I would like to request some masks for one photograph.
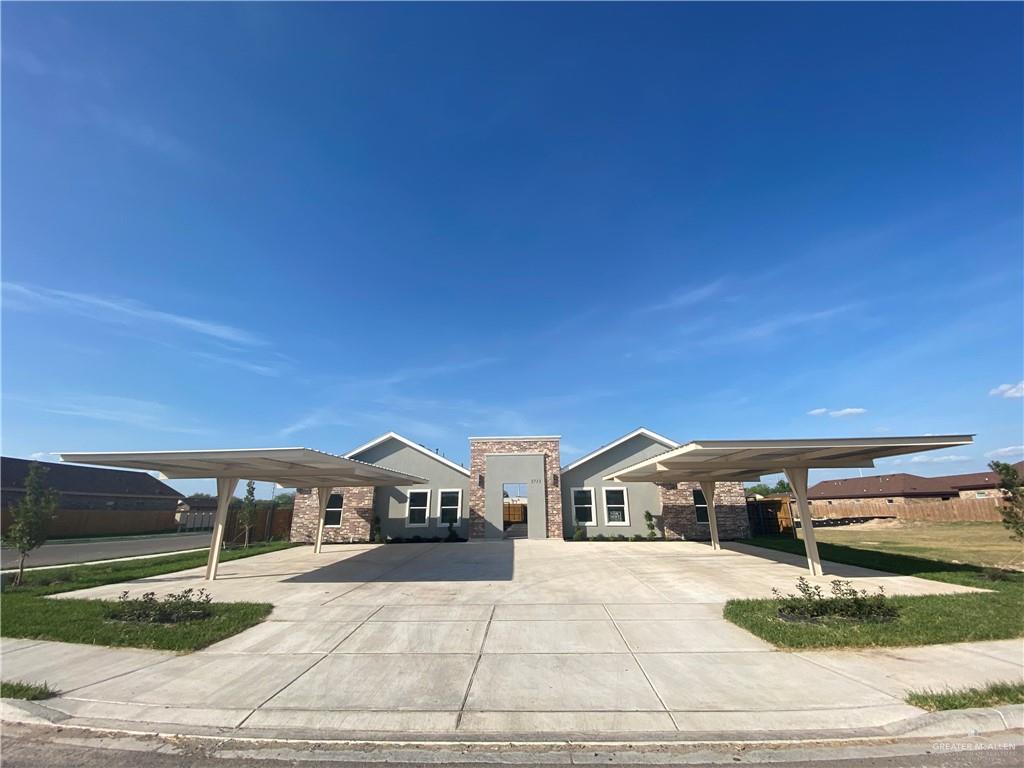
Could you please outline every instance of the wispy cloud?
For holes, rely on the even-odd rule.
[[[219,354],[192,350],[191,354],[199,358],[223,365],[236,368],[263,376],[272,377],[277,377],[281,375],[281,370],[277,365],[255,362],[250,360]]]
[[[970,461],[973,457],[964,455],[935,455],[924,454],[911,457],[907,459],[898,458],[884,461],[884,463],[891,464],[935,464],[960,463]]]
[[[829,417],[846,417],[865,414],[868,411],[864,408],[850,407],[829,411]]]
[[[48,310],[83,316],[102,322],[123,325],[132,325],[142,322],[183,330],[216,340],[251,346],[265,345],[267,341],[238,327],[154,308],[136,300],[46,288],[17,283],[5,282],[3,288],[6,308],[18,310]]]
[[[826,415],[839,418],[864,414],[868,411],[864,408],[852,407],[831,410],[826,408],[816,408],[807,412],[807,415],[816,417]]]
[[[167,406],[158,402],[115,396],[84,394],[58,394],[41,398],[23,397],[9,394],[7,398],[39,411],[64,416],[122,424],[153,431],[190,434],[203,434],[208,432]]]
[[[1000,459],[1020,456],[1024,456],[1024,445],[1019,445],[1017,446],[1010,446],[997,449],[990,451],[985,454],[985,457],[991,459]]]
[[[711,298],[719,293],[726,283],[723,277],[708,283],[687,289],[674,294],[662,301],[634,310],[639,313],[646,313],[681,308],[698,304]]]
[[[1020,398],[1024,397],[1024,379],[1015,385],[1009,384],[1002,384],[990,390],[988,395],[1006,398]]]
[[[113,112],[97,105],[92,105],[87,110],[88,118],[95,126],[115,137],[144,150],[154,152],[177,162],[193,162],[197,157],[197,152],[188,144],[177,136],[138,117]]]

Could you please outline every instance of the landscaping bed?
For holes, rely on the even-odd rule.
[[[781,648],[813,648],[906,646],[1016,638],[1024,636],[1024,574],[832,544],[819,543],[820,556],[825,560],[988,590],[983,593],[952,595],[894,596],[883,598],[895,617],[884,620],[862,620],[788,621],[779,615],[780,600],[774,599],[728,601],[724,610],[724,618]],[[758,537],[741,543],[803,555],[803,543],[787,537]]]
[[[23,585],[14,589],[5,581],[0,599],[0,611],[3,619],[0,629],[1,636],[91,644],[192,652],[238,633],[262,621],[273,608],[268,603],[208,603],[200,598],[201,606],[186,606],[187,610],[168,613],[164,610],[128,610],[122,601],[79,599],[45,599],[50,595],[155,576],[205,565],[208,552],[195,552],[168,556],[73,567],[26,571]],[[221,563],[271,552],[292,546],[284,541],[222,552]],[[136,594],[129,593],[128,598],[135,606],[144,601],[141,587]]]

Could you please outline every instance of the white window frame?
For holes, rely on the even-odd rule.
[[[325,506],[325,517],[324,528],[337,528],[341,527],[343,520],[344,498],[344,493],[342,492],[336,494],[332,492],[328,497],[327,504],[330,504],[331,497],[338,494],[341,498],[342,507],[335,507]],[[327,524],[327,511],[339,510],[339,520],[337,524]]]
[[[437,516],[438,526],[446,528],[448,524],[442,520],[442,496],[446,493],[458,493],[458,500],[456,510],[456,518],[453,524],[457,526],[461,524],[462,488],[451,488],[445,489],[443,488],[438,490],[437,501]]]
[[[693,500],[695,509],[695,520],[698,525],[710,525],[709,505],[707,503],[707,499],[703,495],[703,489],[691,489],[691,496]],[[707,520],[703,521],[700,520],[697,514],[697,510],[704,507]],[[696,494],[698,490],[705,499],[704,504],[698,504]]]
[[[630,524],[630,518],[628,496],[628,490],[626,486],[617,486],[606,486],[602,488],[602,501],[604,508],[604,517],[605,525],[611,527],[628,527]],[[624,522],[613,522],[609,520],[607,494],[608,491],[619,491],[620,489],[623,493]]]
[[[406,493],[407,497],[405,515],[405,526],[409,528],[424,528],[429,526],[430,520],[431,498],[431,488],[413,488]],[[413,493],[427,493],[427,498],[425,506],[424,523],[413,523],[410,521],[411,501],[411,497]]]
[[[596,502],[596,495],[593,487],[578,487],[574,488],[570,488],[570,499],[572,510],[572,518],[574,527],[580,525],[588,527],[592,527],[597,525],[598,518]],[[578,519],[576,514],[575,491],[587,491],[590,493],[591,501],[590,507],[592,512],[591,515],[591,522],[587,522],[581,523]]]

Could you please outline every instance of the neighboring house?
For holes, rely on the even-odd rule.
[[[956,500],[960,498],[973,499],[997,499],[1003,497],[999,487],[999,477],[994,471],[981,472],[928,478],[906,473],[902,473],[823,481],[808,490],[808,500],[813,505],[828,505],[855,503],[871,500],[894,505]],[[1024,474],[1024,460],[1013,465],[1019,473]]]
[[[941,500],[946,501],[956,494],[948,483],[941,478],[927,478],[905,473],[892,474],[823,481],[816,484],[808,490],[808,500],[811,505],[829,505],[839,501],[880,500],[890,504],[901,504]]]
[[[707,505],[696,483],[665,487],[651,483],[610,483],[600,479],[611,472],[679,446],[677,442],[641,427],[561,468],[559,436],[470,437],[470,469],[464,467],[392,431],[348,452],[345,456],[421,477],[428,481],[420,486],[334,489],[327,503],[324,542],[369,541],[376,517],[384,537],[416,538],[446,537],[450,521],[462,538],[497,539],[514,536],[534,538],[571,538],[578,524],[591,536],[648,535],[644,513],[649,511],[666,538],[709,540]],[[720,536],[724,539],[746,537],[749,531],[742,483],[719,483],[715,495]],[[297,489],[291,540],[309,542],[315,539],[319,512],[316,489]]]
[[[182,494],[145,472],[90,467],[3,457],[0,461],[0,504],[3,531],[10,523],[10,508],[23,497],[25,480],[31,465],[36,462],[45,469],[44,484],[59,493],[58,511],[49,528],[49,536],[54,537],[150,533],[176,530],[175,511]]]

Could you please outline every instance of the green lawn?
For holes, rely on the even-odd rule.
[[[792,648],[899,646],[1004,639],[1024,636],[1024,573],[996,570],[874,550],[864,545],[857,547],[819,542],[820,557],[827,560],[989,590],[985,593],[957,595],[899,596],[891,598],[902,614],[895,622],[880,624],[856,624],[838,621],[820,625],[784,622],[777,617],[777,606],[773,600],[734,600],[727,603],[724,614],[727,619],[779,647]],[[803,543],[788,537],[760,537],[743,542],[780,551],[803,554]]]
[[[988,707],[1010,704],[1024,704],[1024,683],[1017,682],[1013,683],[994,683],[982,688],[970,688],[940,691],[927,690],[909,693],[906,699],[909,704],[931,711]]]
[[[37,700],[50,698],[58,694],[58,691],[51,688],[46,684],[35,684],[16,681],[4,681],[0,683],[0,698],[31,700]]]
[[[77,599],[44,599],[49,595],[150,577],[205,565],[208,552],[194,552],[167,556],[65,568],[27,571],[22,587],[12,588],[6,582],[0,597],[0,636],[52,640],[79,643],[186,651],[196,650],[242,631],[260,622],[270,613],[272,606],[266,603],[214,603],[212,618],[175,625],[152,625],[112,621],[106,618],[106,610],[112,601]],[[248,550],[230,550],[222,553],[221,562],[263,554],[289,547],[288,542],[253,545]],[[131,591],[136,597],[146,590],[143,586]]]
[[[1024,545],[1012,539],[1004,526],[997,522],[957,522],[941,523],[886,521],[876,521],[860,525],[815,528],[815,536],[818,541],[954,563],[1020,570],[1024,565]]]

